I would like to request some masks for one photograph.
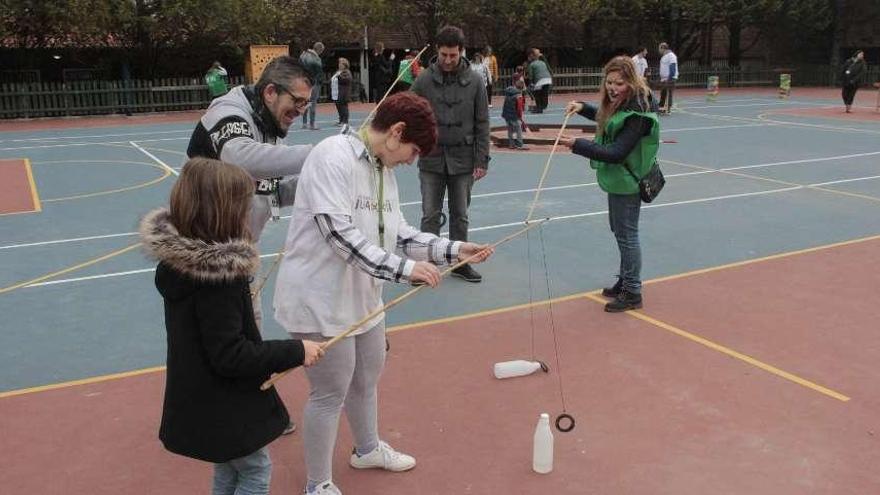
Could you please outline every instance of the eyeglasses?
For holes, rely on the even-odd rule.
[[[295,95],[285,86],[277,83],[274,83],[275,88],[280,91],[289,95],[293,101],[295,108],[302,109],[306,107],[310,104],[310,100],[306,98],[302,98]]]

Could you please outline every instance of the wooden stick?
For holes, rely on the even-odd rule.
[[[369,124],[377,110],[382,103],[389,95],[401,78],[403,74],[402,72],[399,72],[392,84],[391,84],[382,98],[371,111],[358,129],[361,130]],[[415,56],[414,61],[418,61],[420,57],[425,50],[430,47],[430,44],[426,44],[420,52]]]
[[[322,348],[326,351],[332,346],[355,331],[374,318],[420,291],[429,285],[419,285],[391,301],[382,307],[370,313],[357,322],[350,326],[346,331],[322,344]],[[532,222],[526,222],[526,226],[520,230],[492,244],[489,248],[495,248],[526,232],[534,227],[550,220],[550,218],[545,218],[540,220]],[[456,269],[470,262],[480,256],[486,250],[483,250],[449,267],[440,273],[441,278]],[[276,374],[263,383],[260,388],[265,391],[271,387],[279,380],[286,375],[293,371],[296,368],[292,368]]]
[[[268,270],[258,286],[252,295],[252,301],[256,300],[274,270],[279,264],[284,255],[284,251],[283,249],[278,252],[276,257],[273,263]]]
[[[567,113],[563,123],[556,138],[543,170],[536,192],[525,221],[527,223],[531,221],[534,210],[537,205],[538,201],[547,173],[548,173],[550,164],[560,139],[565,129],[570,118],[573,113]]]

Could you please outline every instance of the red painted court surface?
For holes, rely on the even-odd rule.
[[[35,212],[40,210],[40,204],[34,187],[29,164],[25,159],[0,159],[0,215]]]
[[[380,389],[380,425],[382,437],[417,458],[419,465],[410,473],[362,472],[346,467],[350,437],[344,425],[337,446],[334,479],[346,494],[748,494],[752,495],[873,494],[880,488],[880,387],[880,334],[877,330],[875,299],[868,297],[880,284],[877,266],[880,236],[648,282],[651,303],[638,313],[605,314],[595,293],[565,297],[552,304],[560,361],[555,360],[546,304],[534,307],[536,355],[551,365],[551,373],[499,381],[491,376],[493,362],[530,357],[530,313],[525,307],[400,328],[391,335],[392,349]],[[0,399],[0,421],[4,447],[0,452],[0,483],[4,493],[177,494],[208,493],[211,466],[164,452],[156,438],[164,376],[160,371]],[[547,476],[530,472],[532,431],[540,412],[560,413],[562,397],[578,425],[572,433],[555,433],[555,470]],[[273,493],[300,493],[304,479],[301,439],[296,433],[273,443]],[[294,417],[300,417],[306,386],[301,372],[279,384]]]

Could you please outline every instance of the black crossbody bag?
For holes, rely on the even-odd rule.
[[[637,177],[626,163],[622,164],[639,185],[639,194],[642,201],[646,203],[651,203],[659,194],[666,182],[661,170],[656,159],[649,171],[641,178]]]

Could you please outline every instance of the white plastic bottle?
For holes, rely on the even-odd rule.
[[[540,363],[535,361],[515,360],[513,361],[499,362],[494,365],[494,374],[496,378],[501,379],[528,375],[533,373],[541,367]]]
[[[550,425],[550,419],[548,413],[542,413],[537,424],[534,435],[533,448],[533,470],[538,473],[543,474],[550,473],[553,469],[553,452],[554,440]]]

